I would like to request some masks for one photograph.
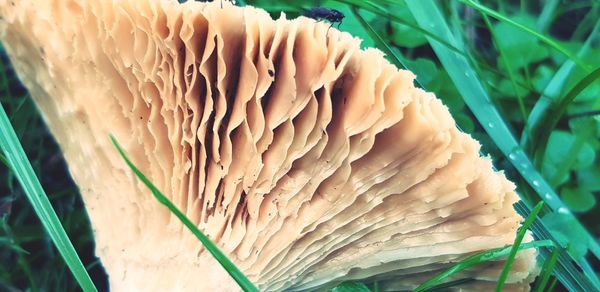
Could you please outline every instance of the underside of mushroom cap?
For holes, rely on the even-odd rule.
[[[360,50],[360,40],[309,18],[273,20],[265,11],[251,7],[238,8],[227,2],[208,3],[149,0],[145,1],[63,0],[0,0],[0,34],[15,68],[58,141],[84,199],[95,232],[96,251],[108,273],[111,288],[116,291],[143,290],[236,290],[237,286],[176,217],[156,201],[130,171],[108,140],[109,132],[115,135],[136,166],[225,252],[251,280],[264,290],[307,290],[327,287],[346,280],[376,281],[386,290],[412,289],[435,274],[475,252],[511,244],[522,219],[511,206],[518,200],[514,185],[492,167],[491,159],[479,155],[479,143],[458,130],[446,107],[435,96],[413,86],[414,74],[390,65],[378,49]],[[527,291],[536,273],[535,250],[519,253],[506,287]],[[504,263],[500,261],[457,274],[454,278],[476,279],[462,287],[475,290],[493,286]]]

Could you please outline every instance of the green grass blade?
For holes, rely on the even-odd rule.
[[[554,288],[556,286],[557,282],[558,279],[556,278],[554,278],[546,291],[555,291]]]
[[[539,277],[533,292],[543,292],[547,285],[548,281],[549,280],[555,265],[558,259],[559,252],[559,248],[555,247],[552,252],[550,256],[545,262],[543,267],[542,268],[542,273]]]
[[[537,29],[544,32],[547,31],[548,27],[550,26],[551,22],[552,21],[559,3],[559,0],[549,0],[543,7],[542,11],[540,14],[539,18],[537,20],[536,25]]]
[[[245,275],[236,267],[234,263],[229,260],[209,238],[198,229],[194,223],[190,220],[166,197],[156,188],[153,184],[129,159],[118,143],[114,136],[111,135],[110,138],[113,144],[127,164],[141,181],[150,189],[157,200],[168,208],[201,242],[204,246],[223,267],[244,291],[259,291]]]
[[[3,164],[8,168],[10,169],[10,166],[8,160],[3,156],[5,155],[0,154],[0,162],[2,162],[2,164]]]
[[[600,16],[600,2],[595,1],[592,5],[592,7],[588,6],[589,12],[581,19],[573,33],[571,39],[574,40],[580,40],[584,39],[587,31],[590,31],[593,26],[598,24],[598,19]],[[568,11],[564,10],[559,12],[560,14]],[[573,4],[571,7],[576,9]],[[583,1],[582,4],[586,4]]]
[[[599,291],[600,284],[594,272],[586,271],[587,262],[583,259],[576,260],[572,258],[564,248],[558,248],[558,263],[555,267],[553,272],[557,279],[570,291]],[[532,231],[536,240],[550,240],[554,242],[558,242],[553,234],[549,230],[544,222],[538,218],[532,224],[529,229]],[[529,217],[532,211],[522,200],[514,205],[517,212],[524,217]],[[538,250],[542,259],[549,259],[551,251],[547,248],[540,248]]]
[[[552,78],[535,104],[530,113],[525,126],[528,129],[532,129],[531,132],[523,132],[520,143],[527,153],[533,153],[536,148],[539,141],[541,141],[539,136],[535,136],[545,125],[541,120],[548,115],[548,111],[552,109],[564,87],[570,75],[574,68],[574,64],[571,60],[567,60],[560,68]],[[597,22],[595,26],[578,53],[579,56],[586,54],[589,50],[596,36],[600,31],[600,22]]]
[[[10,168],[20,183],[42,224],[83,291],[97,291],[75,250],[60,222],[31,165],[3,108],[0,104],[0,147],[3,151]]]
[[[389,60],[399,68],[407,68],[406,64],[398,54],[394,51],[377,31],[373,29],[373,27],[359,14],[358,10],[355,6],[351,6],[351,10],[353,14],[371,37],[376,45],[380,49],[387,55]]]
[[[504,267],[499,277],[496,288],[496,292],[501,292],[504,286],[505,282],[508,277],[511,268],[516,256],[516,254],[529,227],[533,223],[544,204],[541,200],[534,208],[531,213],[526,219],[517,233],[509,255],[506,260]]]
[[[566,94],[562,97],[557,99],[547,107],[541,115],[531,126],[532,137],[536,139],[532,139],[529,141],[537,141],[537,143],[532,143],[532,147],[534,149],[534,159],[538,167],[542,163],[549,136],[565,113],[569,104],[587,87],[600,78],[600,68],[597,68],[583,78]]]
[[[498,43],[498,37],[494,28],[489,18],[486,14],[483,13],[481,14],[486,25],[491,34],[492,41],[497,49],[501,61],[505,67],[508,74],[516,97],[518,102],[520,112],[523,118],[523,120],[527,120],[527,115],[524,104],[523,98],[519,92],[515,76],[512,68],[504,50]]]
[[[551,187],[534,167],[527,155],[519,146],[499,114],[482,85],[476,77],[476,73],[464,57],[448,50],[441,44],[432,39],[427,38],[429,42],[443,65],[450,74],[451,78],[456,85],[464,100],[496,145],[515,167],[521,175],[551,209],[562,214],[566,217],[572,218],[576,228],[585,230],[578,221],[568,210]],[[454,36],[450,31],[436,3],[432,1],[426,0],[422,1],[407,1],[408,6],[420,25],[428,28],[447,39],[450,43],[456,44]],[[566,255],[561,260],[565,269],[570,274],[558,275],[561,282],[574,285],[573,288],[592,286],[597,290],[600,288],[594,275],[582,274],[574,270],[573,266],[568,264],[573,260],[570,256]],[[584,230],[582,236],[589,249],[597,258],[600,254],[600,247],[597,242],[588,232]],[[584,266],[585,259],[574,260]],[[551,234],[546,234],[545,237],[552,238]]]
[[[512,25],[530,34],[549,46],[568,57],[570,59],[576,64],[583,69],[588,72],[592,69],[575,55],[555,41],[542,34],[539,33],[532,29],[512,20],[509,18],[487,7],[472,0],[459,0],[466,5],[467,5],[480,12],[507,23]]]
[[[570,119],[575,119],[587,117],[592,117],[598,115],[600,115],[600,110],[593,110],[591,111],[585,111],[571,114],[567,116]]]
[[[568,216],[573,217],[549,184],[533,166],[532,162],[519,145],[491,100],[487,92],[477,77],[477,74],[464,56],[449,50],[442,44],[428,37],[429,42],[440,61],[447,71],[461,94],[466,104],[489,135],[495,144],[528,183],[553,211],[564,213]],[[444,37],[450,43],[456,46],[457,43],[454,36],[449,29],[435,1],[430,0],[405,1],[421,27],[428,27],[438,35]],[[600,258],[600,244],[587,232],[583,235],[587,240],[590,250],[595,256]],[[575,218],[575,223],[580,224]]]
[[[485,262],[501,258],[510,254],[513,248],[511,245],[506,247],[498,248],[476,254],[466,258],[448,269],[422,284],[415,289],[415,292],[424,291],[433,288],[445,279],[461,271],[479,264]],[[521,250],[540,247],[553,246],[553,242],[549,240],[544,240],[540,241],[535,241],[522,244],[516,250]]]
[[[445,45],[449,49],[459,54],[463,54],[462,50],[455,46],[447,42],[447,41],[417,24],[414,23],[387,11],[383,8],[375,4],[370,1],[358,0],[334,0],[337,2],[343,3],[360,8],[396,22],[404,25],[434,39],[439,42]],[[390,5],[397,4],[393,1],[388,1]]]

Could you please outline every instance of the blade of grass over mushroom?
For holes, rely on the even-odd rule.
[[[534,292],[543,292],[548,283],[548,281],[556,264],[558,258],[559,252],[559,247],[554,247],[552,252],[549,258],[545,260],[545,262],[542,268],[542,273],[539,277],[537,282],[534,288]]]
[[[533,209],[522,225],[518,231],[511,249],[510,253],[507,258],[503,269],[499,277],[496,288],[496,292],[500,292],[503,288],[507,279],[511,268],[516,256],[518,249],[521,244],[524,237],[530,225],[533,223],[544,204],[541,200]]]
[[[517,142],[487,93],[467,59],[463,56],[452,51],[433,39],[428,37],[429,42],[444,67],[449,73],[451,80],[455,83],[465,102],[501,152],[505,155],[531,187],[535,190],[539,198],[543,199],[550,208],[555,211],[568,209],[560,199],[550,185],[534,167],[531,161]],[[438,36],[442,36],[453,45],[457,45],[455,38],[445,21],[436,2],[429,0],[422,1],[406,1],[409,8],[421,26],[431,28]],[[584,235],[589,246],[588,247],[596,257],[600,257],[600,246],[590,234],[586,231]],[[572,217],[578,226],[582,226],[570,212],[567,216]],[[523,198],[534,203],[538,198]]]
[[[497,248],[470,256],[459,262],[448,269],[422,284],[415,289],[416,292],[428,290],[434,287],[449,277],[461,271],[479,264],[504,257],[510,254],[512,246]],[[525,243],[517,247],[517,250],[521,250],[549,246],[553,245],[552,241],[548,240],[544,240],[540,241],[536,241]]]
[[[570,60],[566,60],[552,78],[548,84],[544,89],[542,94],[535,104],[528,117],[525,128],[532,129],[531,132],[523,132],[520,143],[527,153],[532,153],[540,141],[541,137],[534,135],[546,126],[542,121],[545,116],[547,111],[551,110],[556,102],[557,98],[563,90],[568,78],[573,70],[575,64]],[[581,48],[578,52],[578,56],[582,56],[588,52],[593,41],[600,31],[600,22],[597,22]]]
[[[126,154],[117,141],[115,137],[111,135],[110,138],[119,153],[138,178],[151,190],[154,196],[159,202],[167,207],[201,242],[204,246],[223,267],[244,291],[259,291],[250,280],[236,267],[234,263],[230,261],[226,255],[222,253],[218,247],[201,231],[197,228],[195,224],[182,213],[167,197],[163,195],[145,175],[131,162]]]
[[[560,120],[564,115],[569,104],[585,89],[600,78],[600,68],[597,68],[582,79],[566,94],[550,103],[541,114],[534,122],[531,126],[532,132],[532,136],[536,140],[530,139],[531,142],[536,142],[530,147],[536,151],[534,151],[534,161],[538,167],[541,166],[547,145],[547,141],[551,133],[555,128]]]
[[[34,172],[32,167],[2,106],[0,106],[0,147],[4,153],[6,160],[10,168],[21,185],[26,195],[33,207],[42,224],[83,291],[97,291],[95,286],[77,254],[50,202]]]
[[[539,33],[532,29],[512,20],[509,18],[487,7],[472,0],[459,0],[463,3],[479,11],[496,19],[503,21],[516,27],[532,35],[537,38],[542,42],[553,48],[559,52],[566,56],[570,59],[576,64],[583,69],[589,72],[591,68],[575,55],[557,42],[544,35]]]
[[[558,262],[554,269],[553,273],[568,290],[573,291],[595,291],[599,290],[600,284],[594,272],[585,269],[587,261],[581,260],[575,260],[568,254],[566,248],[558,248]],[[549,230],[544,222],[537,217],[529,228],[533,233],[536,240],[550,240],[557,243],[556,237]],[[532,211],[522,200],[514,205],[515,209],[522,216],[527,218]],[[547,248],[539,248],[538,251],[542,259],[548,259],[552,251]],[[582,268],[583,272],[579,269]]]

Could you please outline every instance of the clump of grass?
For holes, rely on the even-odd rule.
[[[54,210],[35,173],[32,166],[21,145],[6,113],[2,107],[0,107],[0,148],[4,153],[4,159],[19,182],[45,229],[80,286],[85,291],[98,291],[88,274],[62,226],[60,221]]]

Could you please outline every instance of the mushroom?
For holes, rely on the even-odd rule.
[[[130,171],[108,139],[109,132],[115,135],[135,164],[262,290],[310,290],[329,287],[346,280],[376,281],[387,290],[410,289],[458,261],[474,253],[512,243],[522,218],[511,207],[518,199],[514,185],[500,172],[494,171],[490,158],[479,156],[479,144],[467,134],[460,132],[445,106],[434,95],[413,86],[415,76],[388,63],[377,49],[360,50],[360,40],[307,17],[273,20],[265,11],[251,7],[237,7],[228,2],[206,3],[151,0],[144,1],[64,0],[0,0],[0,35],[13,64],[59,144],[82,195],[94,229],[96,251],[108,273],[112,290],[188,290],[225,291],[238,289],[228,275],[168,210],[158,203]],[[526,290],[537,273],[534,249],[519,253],[506,287]],[[492,288],[504,262],[498,261],[456,275],[478,280],[462,287],[473,289]]]

